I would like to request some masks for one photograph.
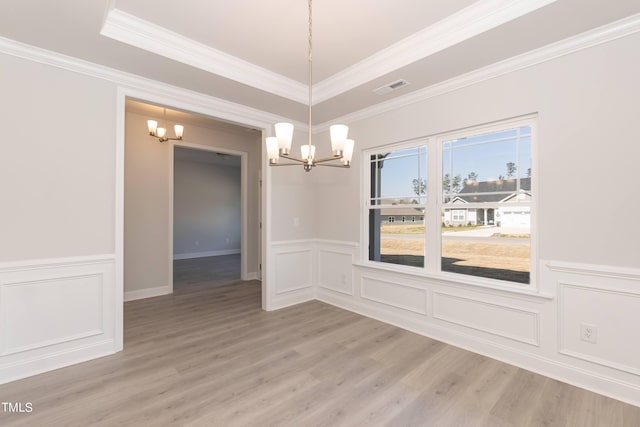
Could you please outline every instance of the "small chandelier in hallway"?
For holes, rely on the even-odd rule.
[[[348,127],[340,124],[331,126],[330,131],[332,150],[332,156],[324,158],[316,159],[315,154],[316,148],[312,143],[312,0],[308,0],[308,52],[309,86],[308,121],[308,144],[301,145],[301,158],[293,157],[290,152],[294,127],[292,123],[275,123],[275,129],[276,137],[266,137],[267,152],[270,166],[285,166],[301,164],[308,173],[314,166],[350,167],[355,142],[351,139],[347,139]],[[279,157],[291,160],[297,163],[279,164]],[[327,163],[333,161],[340,161],[340,163]]]
[[[179,124],[174,125],[174,129],[175,137],[171,138],[166,136],[166,109],[165,107],[163,112],[164,118],[164,127],[158,127],[158,122],[155,120],[147,120],[148,126],[149,135],[158,138],[159,142],[163,143],[172,140],[182,140],[184,126]]]

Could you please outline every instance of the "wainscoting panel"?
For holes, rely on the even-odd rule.
[[[315,252],[313,240],[296,240],[294,241],[280,241],[272,243],[272,252],[269,265],[272,267],[267,270],[270,283],[274,283],[270,291],[269,310],[275,310],[314,299],[314,290],[313,275]]]
[[[318,257],[317,260],[318,267],[317,280],[317,285],[322,288],[348,295],[354,295],[353,284],[353,262],[354,254],[357,250],[357,246],[340,244],[326,241],[318,241],[316,244]]]
[[[2,383],[108,354],[114,353],[115,319],[115,300],[114,257],[106,256],[41,260],[0,265],[0,382]]]
[[[640,310],[640,269],[588,265],[540,260],[537,289],[522,291],[521,287],[515,288],[474,285],[429,275],[422,276],[359,263],[357,252],[353,269],[354,282],[359,284],[353,295],[328,290],[320,285],[315,288],[317,299],[517,366],[636,405],[640,405],[640,345],[637,341],[638,314]],[[578,340],[581,321],[597,327],[598,340],[596,345]]]
[[[276,293],[277,295],[313,287],[312,274],[313,250],[309,248],[277,252],[275,256],[276,262]]]
[[[27,282],[4,283],[0,288],[0,310],[3,314],[3,322],[6,326],[3,330],[1,356],[57,344],[104,333],[102,312],[104,289],[101,274],[94,274]]]
[[[363,275],[361,278],[361,298],[383,304],[421,314],[427,315],[427,294],[425,289],[408,285],[401,283],[382,280]]]
[[[436,291],[433,294],[433,314],[434,318],[513,340],[533,345],[539,346],[539,313],[518,308],[454,294]]]
[[[640,376],[640,347],[638,343],[640,314],[640,287],[634,293],[616,290],[615,279],[611,279],[607,289],[596,288],[573,282],[559,282],[559,347],[562,354],[609,367]],[[594,342],[590,342],[582,337],[584,327],[590,327]]]

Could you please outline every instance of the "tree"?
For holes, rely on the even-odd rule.
[[[451,199],[450,195],[458,193],[461,189],[462,178],[459,174],[452,178],[449,173],[446,173],[443,178],[442,182],[442,186],[445,196],[444,198],[445,202],[449,202]]]
[[[470,172],[467,177],[467,178],[464,179],[463,183],[463,187],[467,185],[470,182],[476,182],[478,178],[478,174],[475,172]]]
[[[412,181],[414,193],[419,196],[422,195],[426,194],[426,179],[413,179]]]
[[[516,164],[513,162],[509,162],[506,164],[507,170],[507,176],[508,178],[512,178],[514,175],[516,171]]]

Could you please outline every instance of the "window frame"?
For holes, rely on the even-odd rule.
[[[538,169],[537,164],[538,140],[537,135],[537,113],[523,116],[412,139],[397,143],[386,144],[362,150],[361,201],[361,219],[360,260],[358,264],[366,267],[443,280],[450,282],[524,293],[540,293],[537,277],[538,263],[537,201],[539,196],[537,173]],[[443,202],[442,186],[443,166],[443,142],[461,138],[507,130],[528,125],[531,129],[531,191],[532,197],[529,203],[530,213],[530,279],[528,284],[442,271],[441,266],[442,249],[441,216],[442,209],[452,207]],[[424,222],[425,226],[424,241],[425,250],[423,267],[416,267],[369,260],[369,212],[371,208],[371,156],[373,155],[413,148],[426,145],[427,154],[426,195],[424,203]]]

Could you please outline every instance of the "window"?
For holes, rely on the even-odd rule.
[[[396,145],[367,152],[370,196],[366,205],[366,232],[369,261],[414,267],[429,273],[455,274],[482,280],[529,284],[531,280],[531,239],[532,205],[535,196],[532,185],[532,158],[533,118],[527,118],[458,132],[438,135],[417,141],[412,144]],[[392,214],[402,218],[402,222],[392,224],[379,218]]]
[[[407,223],[406,216],[424,213],[427,198],[426,189],[427,152],[426,146],[416,146],[395,150],[385,150],[371,155],[369,167],[370,175],[369,183],[370,195],[367,204],[368,227],[370,231],[369,246],[369,260],[379,262],[419,267],[424,267],[424,222],[415,224]],[[388,221],[384,222],[381,218],[390,217],[400,216],[403,222]]]
[[[453,210],[452,213],[452,221],[455,222],[464,222],[466,218],[466,211],[464,210]]]

